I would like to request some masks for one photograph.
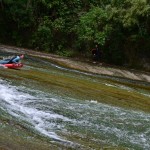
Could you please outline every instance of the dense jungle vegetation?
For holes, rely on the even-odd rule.
[[[103,51],[103,62],[119,65],[125,65],[140,68],[145,68],[150,59],[150,0],[0,0],[0,43],[35,49],[66,56],[71,56],[82,55],[82,57],[90,57],[90,51],[96,42],[99,44]]]

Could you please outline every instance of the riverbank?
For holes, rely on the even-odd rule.
[[[24,54],[48,59],[60,65],[70,68],[91,73],[95,73],[98,74],[111,76],[116,77],[127,78],[129,79],[143,81],[150,82],[150,73],[148,72],[141,71],[137,70],[133,70],[125,68],[121,68],[112,66],[109,66],[105,64],[97,63],[93,63],[93,62],[89,60],[81,61],[80,59],[76,58],[68,58],[52,54],[36,51],[23,48],[20,48],[12,46],[0,45],[0,50],[3,51],[12,52],[16,54],[17,53],[22,53]]]

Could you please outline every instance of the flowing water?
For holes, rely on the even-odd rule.
[[[116,148],[118,147],[123,149],[150,150],[150,113],[149,109],[150,103],[149,83],[138,82],[115,78],[110,81],[109,77],[101,76],[69,69],[54,64],[47,60],[26,56],[24,61],[25,65],[21,70],[17,70],[0,68],[0,109],[17,119],[19,123],[25,126],[30,130],[36,131],[40,136],[44,136],[51,142],[57,143],[65,148],[80,149],[100,149],[105,147]],[[124,102],[124,105],[121,105],[123,97],[119,97],[124,94],[124,101],[130,103],[129,100],[141,99],[143,104],[145,99],[148,108],[145,111],[141,109],[136,109],[134,105],[130,107]],[[9,55],[12,53],[1,53],[1,55]],[[133,82],[135,83],[130,84],[127,82]],[[132,84],[137,84],[137,87]],[[138,107],[144,107],[143,105]]]

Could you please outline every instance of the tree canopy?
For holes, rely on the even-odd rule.
[[[103,59],[106,63],[110,63],[119,65],[138,66],[142,65],[143,61],[148,61],[150,57],[150,0],[74,0],[70,1],[62,0],[0,0],[0,43],[11,44],[18,46],[28,47],[54,53],[58,53],[63,55],[70,56],[76,53],[84,53],[86,57],[88,57],[93,46],[96,42],[102,49],[104,54]]]

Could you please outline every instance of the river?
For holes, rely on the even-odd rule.
[[[104,76],[75,70],[63,67],[53,63],[47,59],[26,55],[24,61],[24,67],[19,70],[0,68],[0,112],[5,112],[8,116],[11,116],[16,121],[30,131],[35,131],[33,133],[45,138],[50,143],[54,143],[65,149],[88,149],[90,150],[95,149],[99,150],[104,148],[146,150],[150,149],[150,83],[119,78],[111,78],[108,76]],[[1,56],[9,56],[14,54],[11,52],[0,52]],[[1,114],[1,128],[6,123],[2,121],[4,116]]]

